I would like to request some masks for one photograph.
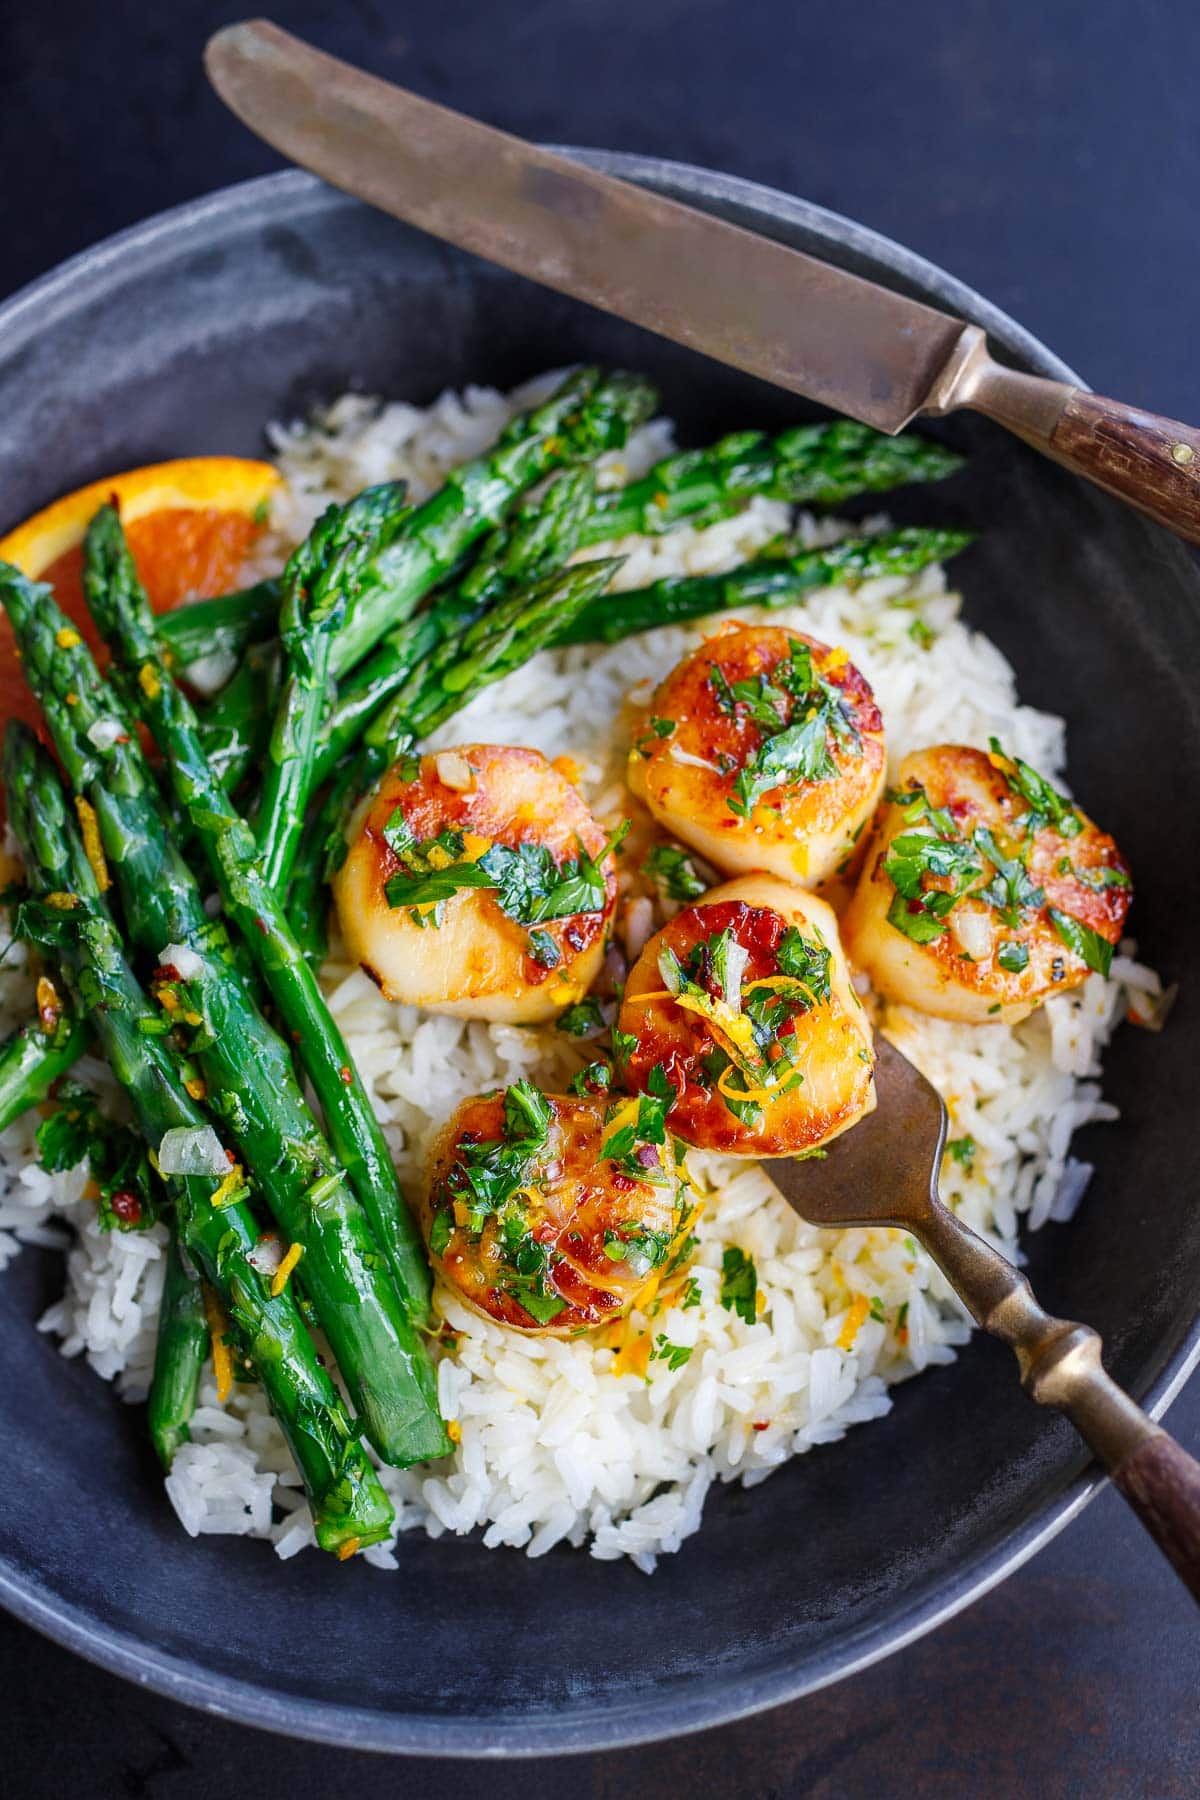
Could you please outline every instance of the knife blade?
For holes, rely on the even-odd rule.
[[[206,53],[207,72],[220,95],[242,120],[290,159],[399,218],[503,266],[893,434],[922,408],[966,327],[957,320],[734,225],[577,164],[460,115],[330,57],[265,21],[253,21],[218,32]]]
[[[244,123],[289,158],[381,210],[489,260],[894,435],[915,416],[971,407],[1192,541],[1200,542],[1200,431],[1081,390],[1005,367],[991,358],[982,329],[777,242],[464,117],[327,55],[263,19],[219,30],[206,46],[205,61],[214,88]]]

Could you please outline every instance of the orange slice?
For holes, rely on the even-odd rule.
[[[107,477],[66,495],[0,538],[0,556],[30,577],[50,582],[62,607],[103,662],[104,658],[82,596],[82,543],[88,524],[101,505],[112,499],[118,504],[137,567],[156,611],[168,611],[185,599],[219,594],[237,586],[265,522],[270,501],[282,478],[271,463],[216,455],[166,462]],[[39,725],[41,715],[20,671],[10,624],[0,619],[0,714]]]

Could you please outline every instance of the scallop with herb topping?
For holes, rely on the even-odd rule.
[[[500,1324],[531,1333],[566,1335],[604,1323],[626,1311],[685,1254],[695,1203],[665,1124],[666,1103],[652,1096],[580,1097],[546,1095],[526,1080],[504,1091],[469,1099],[460,1106],[434,1145],[423,1202],[423,1223],[433,1263],[457,1294],[473,1308]]]
[[[868,1020],[851,986],[834,915],[825,902],[770,875],[757,875],[722,885],[676,915],[648,944],[630,973],[613,1042],[630,1086],[674,1099],[668,1115],[671,1127],[684,1141],[704,1149],[749,1156],[783,1156],[813,1151],[840,1134],[874,1106],[872,1037]]]
[[[333,886],[347,949],[389,998],[438,1012],[511,1023],[546,1021],[584,994],[600,969],[616,899],[615,843],[594,820],[576,789],[537,750],[477,744],[399,761],[364,803],[349,832],[350,847]]]
[[[811,887],[843,870],[882,793],[885,763],[882,719],[868,684],[844,653],[783,627],[733,627],[710,637],[665,678],[636,729],[629,761],[629,784],[668,829],[728,875],[761,868],[791,882]]]
[[[1027,763],[1006,755],[994,739],[990,753],[960,746],[937,746],[906,757],[880,817],[862,875],[842,925],[849,954],[881,995],[939,1017],[970,1022],[1018,1022],[1049,996],[1077,986],[1093,970],[1106,975],[1132,898],[1130,875],[1114,841]]]

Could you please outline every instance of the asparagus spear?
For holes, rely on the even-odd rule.
[[[362,596],[360,590],[373,562],[402,529],[411,509],[404,504],[405,484],[396,482],[366,489],[347,505],[329,507],[290,559],[284,572],[280,632],[287,676],[274,720],[256,826],[263,877],[277,888],[286,884],[298,845],[311,784],[311,766],[328,699],[332,648]]]
[[[179,1447],[190,1440],[190,1421],[195,1410],[197,1391],[210,1340],[200,1279],[185,1266],[175,1228],[170,1229],[157,1333],[154,1371],[148,1402],[148,1422],[152,1442],[165,1470],[169,1470]]]
[[[280,601],[279,578],[267,578],[245,589],[180,605],[158,618],[158,627],[172,654],[175,668],[185,669],[212,656],[241,657],[249,646],[276,635]]]
[[[167,1174],[163,1178],[175,1210],[180,1238],[222,1300],[241,1351],[252,1362],[305,1482],[321,1547],[346,1553],[387,1536],[394,1513],[286,1287],[278,1293],[254,1264],[260,1231],[252,1211],[236,1197],[225,1202],[212,1174]],[[168,1132],[210,1130],[204,1115],[185,1090],[173,1057],[155,1033],[159,1017],[129,969],[82,843],[68,813],[58,776],[27,727],[9,725],[4,748],[4,776],[11,823],[21,845],[30,884],[40,900],[26,907],[40,942],[56,956],[82,1013],[88,1016],[114,1073],[130,1097],[139,1128],[151,1148],[158,1149]]]
[[[594,460],[601,452],[624,445],[630,431],[649,417],[657,400],[653,389],[640,378],[619,372],[603,375],[595,368],[583,368],[571,374],[545,403],[512,420],[489,451],[452,469],[441,488],[411,514],[406,527],[364,571],[355,607],[331,648],[330,669],[338,678],[365,656],[388,629],[410,616],[427,593],[452,571],[472,545],[509,511],[522,492],[557,467]],[[205,732],[229,730],[230,724],[220,697],[206,716]],[[171,649],[171,620],[179,615],[163,616],[164,643]]]
[[[89,532],[85,554],[85,585],[94,619],[126,672],[138,671],[130,682],[143,716],[166,758],[175,797],[207,855],[226,914],[236,924],[276,1004],[317,1094],[335,1151],[396,1269],[404,1268],[407,1291],[417,1295],[418,1270],[425,1272],[419,1236],[404,1208],[387,1145],[363,1085],[317,983],[289,928],[283,899],[263,876],[253,832],[234,808],[202,751],[192,708],[170,674],[155,635],[153,618],[118,521],[110,510],[100,513]],[[405,1362],[423,1411],[412,1420],[414,1442],[403,1450],[404,1461],[444,1453],[447,1439],[436,1410],[433,1368],[409,1333]],[[399,1460],[394,1444],[389,1459]]]
[[[46,1098],[54,1083],[72,1067],[88,1046],[90,1033],[85,1023],[70,1012],[47,1032],[41,1021],[30,1021],[18,1028],[0,1047],[0,1130],[4,1129],[30,1108]]]
[[[430,609],[394,628],[364,663],[343,681],[315,762],[315,779],[322,780],[379,709],[432,653],[453,641],[505,595],[517,592],[566,563],[578,544],[595,497],[595,471],[588,467],[559,473],[535,500],[527,500],[517,513],[510,529],[500,528],[486,539],[475,563],[455,586],[435,599]],[[562,591],[563,604],[577,591],[569,581]],[[477,685],[475,664],[467,673],[472,689]],[[473,657],[478,638],[465,647],[468,657]]]
[[[56,750],[77,793],[90,801],[134,942],[157,961],[168,944],[182,944],[197,961],[197,974],[186,982],[164,978],[163,989],[208,1089],[207,1105],[229,1126],[287,1238],[304,1245],[304,1280],[368,1435],[382,1456],[399,1465],[444,1453],[448,1443],[436,1411],[434,1378],[425,1348],[406,1316],[363,1216],[297,1083],[290,1047],[264,1022],[222,919],[208,918],[201,889],[173,846],[160,797],[142,756],[133,724],[46,587],[29,582],[13,568],[0,564],[0,597],[14,626],[26,673],[43,706]],[[430,1280],[414,1224],[403,1212],[384,1236],[386,1188],[373,1193],[383,1246],[395,1274],[406,1277],[413,1315],[422,1318]]]
[[[678,453],[663,460],[638,481],[599,494],[581,540],[589,545],[632,533],[659,535],[683,522],[702,527],[735,513],[754,496],[830,507],[862,494],[945,478],[961,466],[963,459],[932,441],[914,436],[888,437],[850,420],[792,427],[772,439],[755,430],[731,434],[705,450]]]
[[[682,452],[662,460],[644,478],[598,495],[580,539],[588,545],[632,533],[657,535],[683,522],[705,526],[738,511],[754,496],[833,506],[863,493],[945,478],[961,466],[961,458],[933,441],[913,436],[885,437],[849,420],[790,428],[773,439],[758,431],[735,433],[702,450]],[[237,594],[179,609],[159,620],[159,629],[175,654],[175,667],[183,666],[215,648],[239,648],[269,628],[272,592],[278,606],[278,588],[267,583]],[[245,606],[245,627],[240,636],[232,622]]]
[[[641,589],[602,596],[581,611],[554,639],[555,644],[614,643],[637,632],[692,620],[713,612],[745,606],[777,607],[795,604],[809,589],[844,583],[855,584],[872,578],[913,574],[933,562],[946,560],[966,548],[974,539],[971,532],[920,528],[909,528],[873,537],[847,539],[824,549],[807,549],[800,545],[776,547],[776,552],[719,575],[668,577]]]

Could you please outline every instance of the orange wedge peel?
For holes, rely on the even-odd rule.
[[[70,492],[14,528],[0,540],[0,558],[15,565],[30,579],[37,579],[61,557],[81,544],[92,517],[105,502],[115,499],[126,526],[156,513],[202,511],[238,515],[252,520],[262,514],[282,480],[277,468],[264,461],[213,455],[169,461],[109,476]]]

